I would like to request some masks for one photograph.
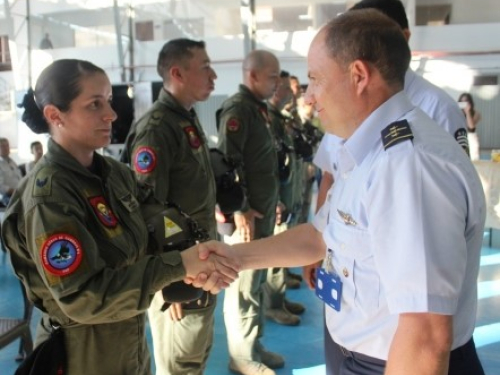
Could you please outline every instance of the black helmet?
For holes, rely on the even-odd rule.
[[[242,184],[237,171],[238,164],[224,155],[224,153],[217,149],[213,148],[210,151],[211,164],[214,174],[216,185],[216,200],[222,213],[225,214],[230,214],[241,209],[244,203],[245,197]]]
[[[185,213],[177,206],[171,203],[164,204],[146,204],[141,206],[141,210],[146,223],[149,235],[148,249],[150,253],[157,254],[174,250],[181,251],[193,246],[198,242],[205,241],[209,239],[208,233],[198,226],[197,222]],[[165,303],[186,302],[198,299],[202,296],[203,290],[199,289],[187,284],[182,281],[172,283],[161,290]]]

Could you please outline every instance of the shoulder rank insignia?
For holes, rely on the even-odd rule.
[[[454,136],[459,145],[465,150],[468,155],[469,155],[469,145],[468,141],[467,132],[465,128],[460,128],[455,132]]]
[[[46,239],[42,246],[41,253],[42,261],[44,269],[53,275],[59,276],[63,276],[71,274],[78,268],[82,260],[82,249],[78,240],[71,235],[64,233],[57,233]]]
[[[353,219],[351,215],[342,211],[338,209],[337,210],[337,211],[339,215],[342,219],[343,220],[345,225],[349,225],[356,226],[357,224],[357,222]]]
[[[400,120],[392,123],[385,128],[381,132],[383,145],[385,150],[397,144],[406,140],[411,140],[414,138],[410,127],[407,120]]]
[[[143,174],[151,172],[155,169],[157,161],[156,153],[152,147],[143,146],[136,149],[133,161],[134,165],[136,171]]]
[[[240,129],[240,125],[239,121],[235,118],[230,118],[226,123],[226,127],[227,131],[232,132],[236,132]]]
[[[52,191],[52,183],[51,185],[52,179],[53,171],[47,168],[43,168],[36,174],[35,181],[33,187],[33,196],[47,196],[51,195]]]
[[[92,207],[100,222],[105,226],[109,228],[114,228],[117,226],[118,222],[116,217],[108,206],[103,196],[97,196],[88,199]]]
[[[193,126],[188,126],[183,128],[188,140],[188,142],[191,148],[197,149],[201,146],[202,142],[199,136],[197,129]]]

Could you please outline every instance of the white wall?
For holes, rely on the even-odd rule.
[[[500,74],[499,56],[500,52],[500,40],[493,36],[500,35],[500,23],[476,25],[451,25],[443,27],[415,27],[409,44],[416,55],[412,66],[427,78],[445,89],[453,97],[457,97],[460,92],[473,90],[471,85],[473,76],[481,74]],[[243,43],[240,38],[206,38],[208,52],[213,62],[213,66],[218,75],[214,95],[230,95],[236,91],[237,86],[241,81],[241,61],[243,57]],[[292,34],[286,33],[275,33],[261,36],[262,43],[258,47],[272,50],[280,59],[282,68],[297,76],[303,83],[307,83],[307,68],[305,59],[310,41],[316,32],[297,32]],[[72,57],[89,60],[105,69],[113,83],[119,83],[121,73],[116,46],[102,46],[100,47],[56,49],[48,51],[37,51],[34,70],[39,71],[53,59]],[[162,41],[136,43],[135,70],[136,82],[159,81],[156,71],[157,54],[164,42]],[[0,132],[7,127],[11,129],[17,120],[14,113],[11,119],[0,118]],[[481,98],[487,105],[495,103],[498,97],[497,93],[490,90],[488,98]],[[496,147],[500,147],[500,139],[493,139]],[[492,119],[492,123],[496,123],[497,119]]]

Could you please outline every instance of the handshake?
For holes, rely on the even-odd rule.
[[[228,287],[232,282],[238,278],[238,273],[241,269],[241,263],[232,247],[217,241],[208,241],[196,245],[181,252],[182,261],[186,271],[184,282],[193,286],[215,294]]]

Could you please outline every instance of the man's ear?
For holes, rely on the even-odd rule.
[[[49,104],[45,106],[43,110],[43,114],[47,121],[51,124],[55,126],[62,124],[61,111],[55,106],[51,104]]]
[[[358,95],[362,94],[366,88],[371,78],[371,73],[369,65],[365,62],[361,60],[355,60],[350,67],[351,80],[355,88],[355,90]]]
[[[411,33],[409,29],[408,29],[403,29],[402,31],[407,41],[408,43],[411,35]]]
[[[250,69],[249,72],[249,74],[251,81],[256,82],[258,81],[259,77],[257,71],[254,69]]]
[[[171,67],[169,71],[170,79],[176,81],[182,81],[183,79],[183,73],[180,68],[179,66],[175,65]]]

